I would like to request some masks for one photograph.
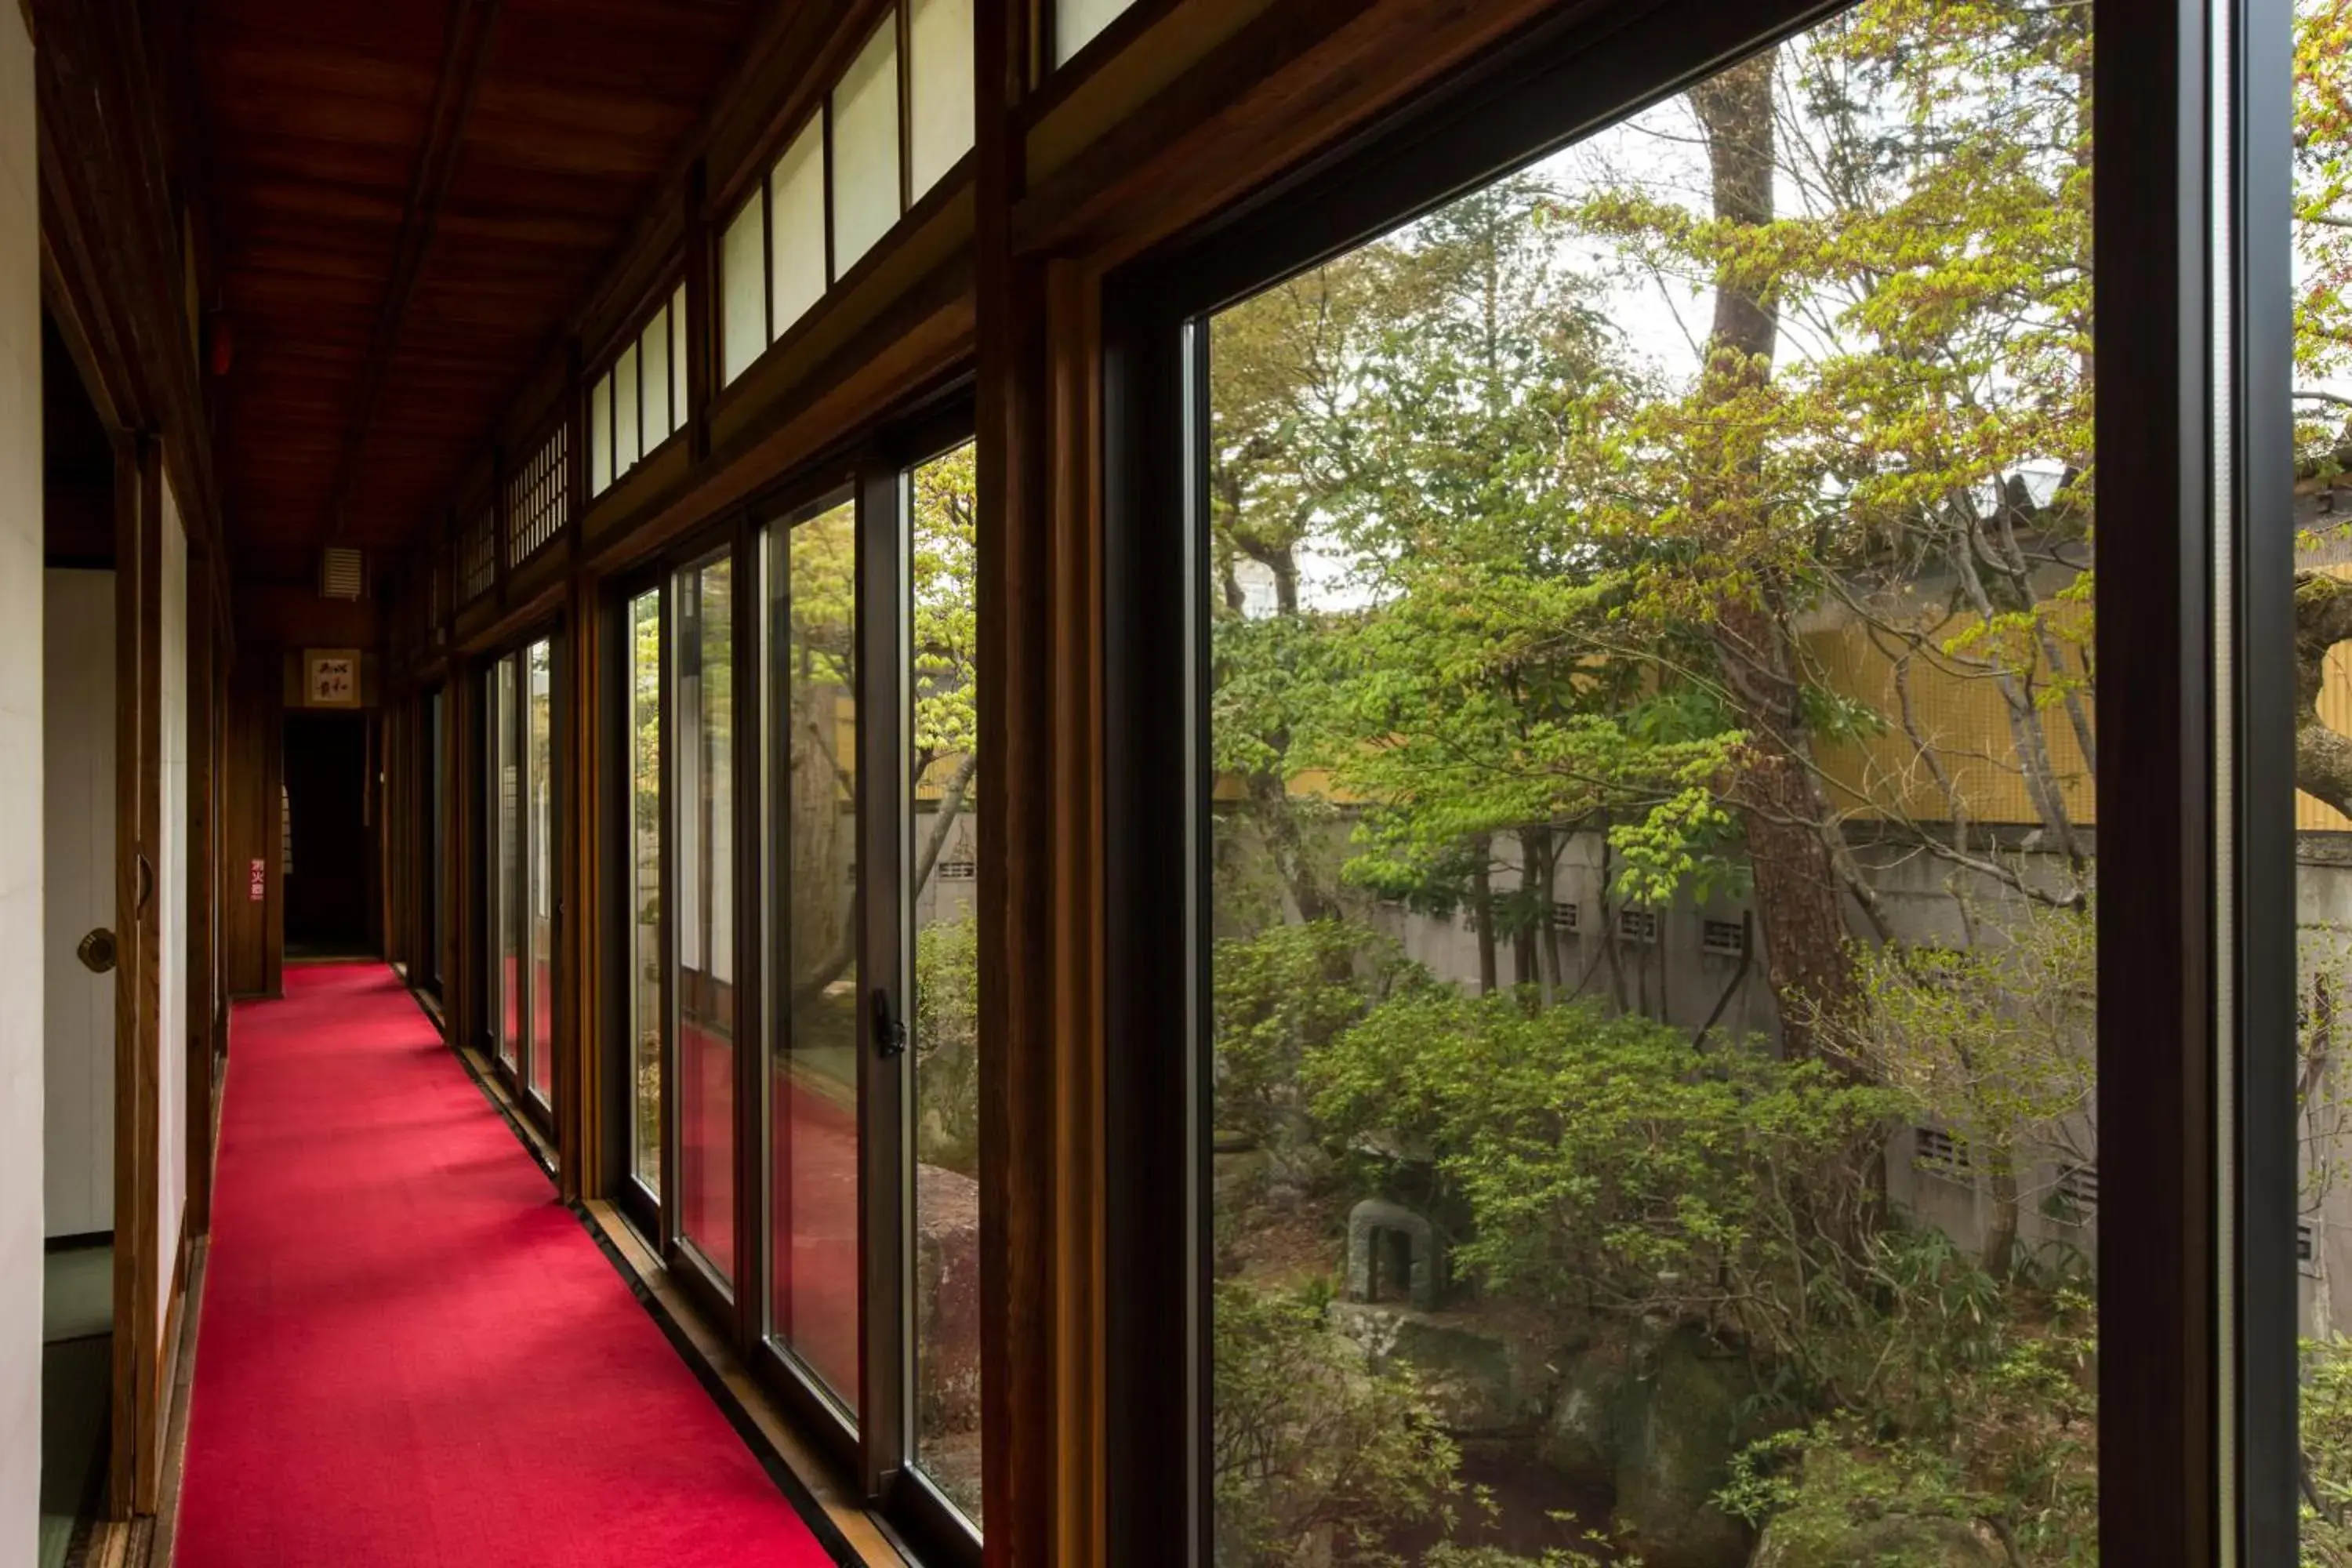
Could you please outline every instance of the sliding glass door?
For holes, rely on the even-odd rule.
[[[768,842],[772,963],[768,1096],[771,1342],[803,1367],[845,1417],[853,1421],[859,1400],[859,1060],[862,985],[858,858],[861,786],[857,506],[845,497],[771,530],[767,535],[770,632],[768,756],[772,763]]]
[[[729,548],[681,568],[673,577],[676,755],[671,812],[677,900],[673,929],[677,1049],[676,1082],[678,1114],[677,1220],[679,1233],[722,1287],[730,1288],[736,1274],[736,1127],[735,820],[734,560]]]
[[[976,1560],[980,1506],[980,1097],[975,542],[972,453],[952,428],[841,468],[778,510],[714,529],[618,592],[607,609],[610,671],[606,960],[624,974],[606,1017],[607,1134],[621,1152],[613,1194],[709,1310],[761,1344],[761,1372],[835,1447],[876,1501],[946,1561]]]
[[[446,706],[444,689],[437,688],[427,693],[424,703],[425,736],[423,786],[427,832],[422,849],[421,882],[425,900],[424,931],[425,944],[417,967],[425,988],[437,996],[444,994],[443,968],[446,915],[444,894],[446,870],[444,854],[446,828],[444,769],[446,752],[445,724]]]
[[[549,641],[532,642],[525,651],[521,679],[524,687],[523,737],[524,784],[528,815],[525,829],[529,1043],[529,1096],[541,1109],[552,1106],[556,957],[555,772],[552,656]]]
[[[980,1508],[980,1316],[982,1283],[978,1114],[982,1053],[978,1025],[974,476],[971,447],[916,443],[916,461],[879,459],[862,467],[853,488],[790,512],[764,533],[765,651],[763,719],[767,1075],[762,1170],[766,1173],[767,1338],[777,1373],[833,1418],[887,1509],[950,1559],[977,1551]]]
[[[976,1535],[982,1515],[981,1315],[984,1269],[981,1243],[980,1087],[987,1058],[981,1032],[981,934],[977,890],[981,855],[974,784],[979,771],[975,448],[967,444],[914,467],[904,479],[908,616],[898,649],[909,706],[898,721],[909,760],[901,812],[911,853],[899,888],[911,958],[908,1084],[905,1096],[911,1317],[906,1351],[911,1394],[909,1458],[931,1491]]]
[[[518,664],[509,654],[495,662],[486,680],[486,755],[488,761],[487,813],[492,844],[486,860],[489,875],[486,904],[490,961],[488,998],[495,1060],[510,1074],[518,1068],[522,1038],[520,942],[518,934],[522,851],[520,764],[513,718],[518,707]]]
[[[488,1029],[494,1061],[515,1095],[542,1125],[551,1121],[557,1033],[560,793],[557,773],[560,658],[555,638],[548,636],[497,658],[484,678],[488,848],[487,923]]]
[[[662,595],[657,584],[629,595],[623,622],[624,754],[627,763],[622,805],[622,942],[625,978],[625,1083],[630,1176],[638,1204],[657,1206],[664,1190],[663,1158],[667,1141],[663,1095],[666,1026],[661,909],[662,746],[661,718]]]

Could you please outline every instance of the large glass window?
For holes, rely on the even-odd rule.
[[[734,1276],[736,1045],[733,753],[735,710],[732,620],[733,562],[725,551],[677,573],[674,584],[675,737],[676,971],[678,1226],[681,1234],[726,1281]]]
[[[630,1168],[635,1181],[656,1200],[661,1195],[665,1106],[660,842],[663,792],[661,742],[661,593],[656,586],[629,599],[625,616],[626,685],[625,740],[627,757],[624,910],[626,921]]]
[[[1202,1146],[1212,1150],[1210,1483],[1223,1566],[1628,1551],[1653,1563],[2096,1561],[2095,683],[2087,6],[1950,8],[1871,0],[1580,143],[1221,312],[1207,323],[1207,417],[1197,437],[1207,689]]]
[[[2296,936],[2293,1058],[2262,1064],[2267,1073],[2292,1071],[2294,1081],[2296,1329],[2302,1338],[2301,1467],[2303,1561],[2314,1566],[2352,1560],[2352,1077],[2346,1072],[2345,1030],[2352,1027],[2352,4],[2345,0],[2295,0],[2292,212],[2292,379],[2295,745],[2294,753]],[[2257,533],[2270,520],[2257,514],[2245,521]]]
[[[846,501],[770,531],[769,583],[772,609],[771,757],[776,765],[769,838],[779,967],[771,1068],[772,1332],[850,1414],[860,1395],[859,1088],[861,987],[857,843],[860,801],[856,507]]]
[[[973,787],[978,770],[977,685],[976,480],[973,447],[967,445],[916,468],[909,477],[908,729],[912,863],[908,893],[913,945],[909,1110],[914,1234],[910,1239],[915,1463],[976,1527],[982,1514],[981,1316],[985,1268],[980,1245],[980,1084],[986,1062],[980,1030],[981,952],[977,883],[980,852]]]

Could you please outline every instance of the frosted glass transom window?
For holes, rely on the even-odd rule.
[[[686,376],[686,289],[682,283],[666,299],[591,386],[588,431],[591,494],[601,494],[685,425],[687,414]]]
[[[611,385],[609,376],[599,379],[592,389],[590,415],[591,494],[600,494],[608,488],[614,477],[610,433],[611,409]]]
[[[720,247],[722,383],[731,383],[759,357],[770,340],[765,310],[766,280],[764,189],[756,189],[724,231]]]
[[[779,336],[821,299],[829,284],[825,240],[824,163],[822,118],[813,118],[790,144],[772,170],[770,182],[772,274],[771,296],[772,332]]]
[[[1131,0],[1054,0],[1054,40],[1056,65],[1066,64],[1130,5]]]
[[[669,308],[672,324],[669,334],[672,396],[671,429],[673,433],[686,425],[688,411],[688,342],[686,287],[682,282],[673,293]]]
[[[909,0],[909,171],[912,194],[919,198],[947,174],[973,144],[975,126],[972,0]]]
[[[668,310],[658,310],[641,336],[636,357],[642,389],[642,444],[648,449],[660,444],[673,427],[671,414],[672,389],[668,373],[670,358],[670,324]]]
[[[836,274],[844,273],[895,225],[901,212],[897,31],[894,17],[883,23],[858,55],[832,94],[833,158],[833,206]]]
[[[637,343],[633,343],[620,354],[614,374],[614,450],[616,466],[623,470],[635,466],[642,456]]]

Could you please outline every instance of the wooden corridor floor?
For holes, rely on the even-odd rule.
[[[599,1247],[388,969],[371,963],[288,968],[285,1000],[239,1005],[235,1017],[173,1562],[189,1568],[693,1564],[699,1568],[833,1563]]]

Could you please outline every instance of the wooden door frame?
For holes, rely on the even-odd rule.
[[[163,1375],[156,1264],[160,1254],[161,874],[154,856],[161,843],[161,643],[163,448],[156,437],[133,436],[119,444],[117,467],[116,687],[116,995],[114,1328],[108,1503],[113,1518],[153,1511],[159,1495]],[[146,1325],[157,1325],[155,1342],[147,1341]]]

